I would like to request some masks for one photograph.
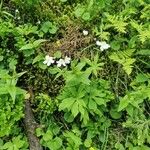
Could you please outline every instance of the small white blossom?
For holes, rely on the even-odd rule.
[[[19,10],[17,9],[14,11],[17,13],[19,13]]]
[[[48,65],[46,66],[49,66],[55,62],[53,57],[51,57],[48,55],[45,56],[45,61],[43,63]]]
[[[38,20],[37,24],[41,24],[41,22],[42,21]]]
[[[101,46],[101,42],[100,41],[96,41],[96,45],[99,46]]]
[[[102,51],[107,49],[110,48],[110,45],[108,44],[104,41],[100,42],[101,41],[96,41],[96,45],[99,46],[100,46],[100,50]]]
[[[58,59],[60,60],[55,63],[57,63],[57,67],[66,66],[66,64],[64,60],[62,59]]]
[[[86,36],[88,35],[88,31],[87,30],[83,30],[83,35]]]
[[[71,60],[71,58],[67,56],[66,56],[64,60],[65,62],[65,64],[70,64]]]

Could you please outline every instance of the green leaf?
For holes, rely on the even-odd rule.
[[[148,81],[148,78],[146,74],[138,74],[136,77],[136,82],[143,82]]]
[[[79,112],[79,105],[77,101],[76,101],[71,108],[71,111],[74,117],[76,117]]]
[[[4,144],[2,148],[5,149],[10,149],[8,148],[13,147],[13,143],[12,142],[8,142]]]
[[[43,140],[47,142],[48,141],[52,140],[53,136],[52,132],[49,130],[43,135]]]
[[[94,99],[98,106],[99,105],[105,105],[105,102],[103,98],[99,98],[95,97]]]
[[[34,47],[34,45],[30,43],[31,44],[27,44],[21,47],[20,50],[27,50],[35,48]]]
[[[25,143],[26,142],[20,139],[22,137],[18,136],[12,139],[14,145],[16,146],[17,150],[18,150],[24,146]]]
[[[140,50],[135,53],[138,55],[150,56],[150,48],[149,50],[147,49],[142,49],[144,50]]]
[[[91,17],[89,12],[85,12],[82,16],[82,19],[86,21],[88,21],[92,18]]]
[[[67,0],[61,0],[61,2],[67,2]]]
[[[43,54],[38,54],[33,60],[32,64],[36,64],[35,63],[40,61],[43,60]]]
[[[52,23],[48,21],[44,23],[43,24],[41,30],[46,33],[47,33],[52,24]]]
[[[36,133],[37,137],[38,137],[44,134],[42,129],[41,128],[37,128],[36,131]]]
[[[71,107],[75,101],[75,99],[71,98],[66,98],[68,99],[64,99],[59,106],[59,110],[65,110],[63,109],[68,108],[70,110]]]
[[[16,78],[18,78],[25,74],[26,73],[28,72],[26,71],[18,73],[17,72]]]
[[[111,117],[114,119],[120,119],[122,115],[122,112],[117,112],[117,109],[111,109],[110,112]]]
[[[13,70],[16,68],[17,60],[15,59],[11,59],[9,63],[9,68]]]
[[[37,47],[42,43],[48,40],[43,39],[39,39],[33,42],[33,47],[36,48]]]
[[[54,57],[57,58],[61,58],[62,54],[61,51],[57,51],[54,53]]]
[[[81,6],[79,6],[75,9],[75,13],[74,11],[76,17],[79,18],[77,17],[81,17],[85,10],[85,8]]]
[[[55,34],[56,33],[58,29],[56,25],[52,25],[50,29],[49,28],[49,32],[52,34]]]
[[[62,141],[61,138],[57,137],[53,140],[52,145],[52,149],[56,150],[60,149],[62,145]]]
[[[92,140],[90,139],[86,139],[84,142],[85,147],[87,147],[87,148],[91,146],[92,142]]]
[[[121,49],[120,48],[120,43],[117,41],[112,41],[114,42],[110,42],[112,43],[110,44],[112,49],[117,50]]]
[[[47,68],[47,64],[46,66],[43,62],[39,62],[38,66],[40,66],[38,67],[44,70]]]
[[[47,21],[48,22],[45,22],[42,26],[41,30],[45,33],[50,32],[51,34],[55,34],[58,29],[56,25],[51,22]]]
[[[0,88],[0,95],[7,94],[9,93],[7,89],[8,88],[3,86],[1,87]]]
[[[8,86],[7,89],[12,98],[14,104],[16,97],[16,87],[14,86]]]
[[[66,112],[64,116],[64,119],[69,123],[73,122],[74,118],[74,117],[70,112]]]
[[[5,57],[1,56],[0,57],[0,61],[3,61],[3,58]]]
[[[90,98],[88,106],[90,110],[91,109],[93,110],[96,111],[97,107],[97,105],[95,101],[91,99]]]
[[[118,111],[120,111],[127,107],[130,102],[127,95],[125,97],[120,100],[120,102],[119,106]]]

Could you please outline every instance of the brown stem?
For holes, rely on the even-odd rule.
[[[25,115],[24,122],[27,136],[29,144],[30,150],[43,150],[42,145],[41,147],[40,142],[39,140],[35,134],[35,130],[37,127],[38,126],[36,122],[35,123],[35,119],[32,111],[31,105],[29,100],[26,100],[25,103]]]

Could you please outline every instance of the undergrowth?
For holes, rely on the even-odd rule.
[[[36,123],[36,135],[44,150],[131,150],[149,150],[150,144],[150,76],[149,72],[150,68],[150,4],[149,0],[120,0],[116,1],[108,0],[17,0],[1,0],[0,7],[0,117],[0,150],[26,150],[30,147],[24,123],[25,112],[24,111],[26,100],[30,100]]]

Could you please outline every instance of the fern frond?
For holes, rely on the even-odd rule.
[[[124,21],[128,18],[123,17],[125,18],[122,17],[122,16],[109,15],[107,14],[106,16],[108,20],[110,23],[111,24],[107,24],[106,27],[108,28],[112,27],[116,30],[118,31],[116,32],[122,33],[126,33],[126,26],[129,24]]]
[[[109,58],[114,61],[117,62],[123,66],[123,70],[129,75],[131,74],[133,65],[132,64],[137,60],[133,58],[131,58],[131,57],[133,53],[135,50],[131,49],[123,51],[121,51],[112,53]]]

